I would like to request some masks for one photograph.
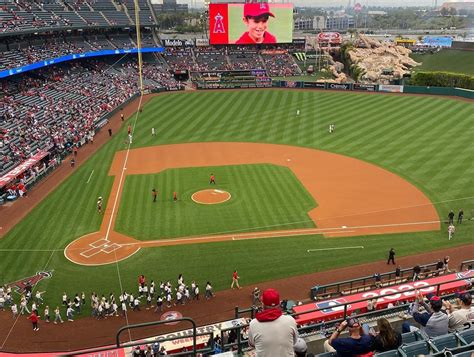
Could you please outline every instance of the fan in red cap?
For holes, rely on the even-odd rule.
[[[256,318],[251,321],[249,325],[249,333],[248,337],[249,345],[255,347],[255,352],[256,356],[294,356],[294,346],[298,340],[298,335],[296,322],[293,317],[283,314],[280,305],[280,297],[278,292],[274,289],[266,289],[262,295],[263,311],[256,312]]]
[[[277,43],[276,37],[267,31],[269,17],[276,17],[271,11],[268,3],[245,3],[244,6],[243,19],[244,23],[247,27],[247,31],[243,33],[239,39],[234,44],[272,44]]]

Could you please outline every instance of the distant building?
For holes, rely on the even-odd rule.
[[[474,1],[469,1],[471,2],[447,2],[443,3],[442,8],[454,8],[457,10],[461,10],[461,9],[465,10],[474,11]]]
[[[326,20],[326,29],[331,30],[338,30],[338,31],[350,29],[355,27],[355,21],[353,16],[347,15],[341,15],[343,16],[338,16],[328,17]]]
[[[164,13],[187,13],[188,11],[188,4],[178,4],[176,0],[163,0],[162,4],[152,2],[152,6],[154,10],[157,14]]]
[[[294,23],[294,29],[297,30],[321,30],[325,29],[326,25],[325,17],[321,16],[315,16],[312,18],[295,18]]]

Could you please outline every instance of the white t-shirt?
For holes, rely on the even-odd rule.
[[[457,330],[464,329],[464,324],[471,320],[469,319],[474,319],[474,307],[470,307],[470,309],[461,309],[453,311],[449,316],[449,331],[453,331]]]
[[[249,330],[249,344],[255,346],[256,357],[272,357],[276,356],[283,357],[294,357],[294,352],[293,345],[297,342],[298,334],[295,320],[291,316],[283,315],[273,321],[261,322],[254,318],[250,323]]]

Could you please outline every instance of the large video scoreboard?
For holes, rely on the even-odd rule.
[[[245,45],[287,43],[291,43],[293,35],[293,4],[255,3],[211,3],[209,6],[210,44],[230,44]]]

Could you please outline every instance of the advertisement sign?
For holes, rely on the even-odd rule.
[[[196,38],[195,43],[196,47],[210,46],[209,45],[209,39],[200,39]]]
[[[383,84],[379,85],[379,91],[382,92],[401,93],[403,93],[403,86],[399,85],[381,85]]]
[[[340,90],[351,90],[352,88],[352,84],[350,83],[327,83],[327,89]]]
[[[5,174],[4,176],[0,177],[0,188],[2,188],[12,181],[21,174],[32,167],[49,154],[49,152],[41,151],[36,154],[25,161],[10,171]]]
[[[45,60],[37,62],[24,66],[2,71],[0,71],[0,78],[3,78],[21,73],[56,64],[67,61],[78,59],[109,55],[130,54],[138,53],[138,48],[132,49],[123,49],[107,50],[95,51],[77,54],[72,54],[52,59]],[[165,51],[163,47],[147,47],[141,49],[140,53],[161,52]]]
[[[304,38],[294,38],[292,42],[293,45],[295,46],[299,46],[304,47],[306,44],[306,39]]]
[[[293,17],[293,4],[246,3],[244,4],[240,3],[226,4],[209,4],[210,44],[233,44],[244,45],[263,44],[292,43]]]
[[[452,37],[441,37],[429,36],[425,36],[423,40],[423,44],[432,47],[451,47],[453,42]]]
[[[193,47],[193,41],[189,40],[173,39],[164,39],[163,42],[164,46],[167,47]]]
[[[324,82],[304,82],[304,87],[307,88],[312,88],[325,89],[326,87],[326,83]]]
[[[354,83],[353,86],[353,90],[364,91],[368,91],[373,92],[377,91],[377,85],[373,84],[366,84]]]
[[[340,33],[336,32],[322,32],[318,34],[317,39],[319,43],[337,44],[341,44],[342,41],[342,37]]]
[[[345,296],[343,298],[331,299],[313,303],[292,307],[296,313],[304,313],[295,317],[297,324],[306,324],[310,322],[334,320],[343,316],[344,306],[335,306],[339,304],[347,304],[347,315],[351,315],[356,309],[363,313],[367,308],[367,301],[355,302],[364,299],[377,299],[377,304],[378,308],[385,308],[389,303],[404,302],[414,300],[415,294],[414,288],[418,289],[423,295],[430,293],[436,293],[437,286],[427,287],[428,285],[440,284],[440,295],[452,293],[469,286],[474,275],[474,270],[469,270],[463,272],[445,275],[421,281],[409,282],[402,284],[351,295]],[[321,307],[323,310],[311,312],[305,314],[304,312],[316,309]],[[462,279],[454,282],[448,282],[456,279]],[[395,293],[394,295],[386,296],[384,295]]]

